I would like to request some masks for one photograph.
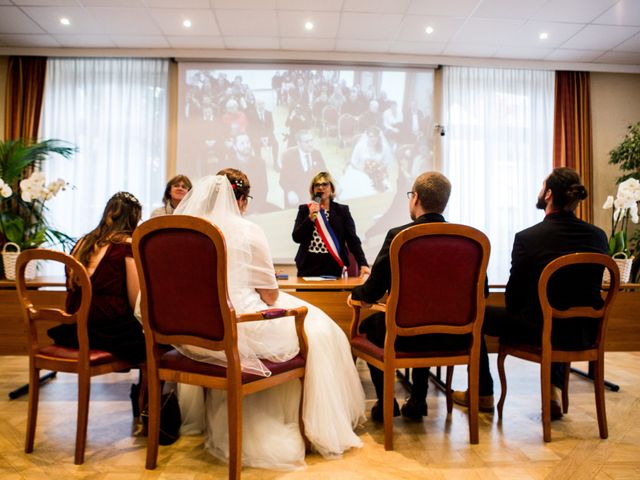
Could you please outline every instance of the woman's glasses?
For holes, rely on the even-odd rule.
[[[327,182],[317,182],[319,183],[314,183],[314,188],[323,187],[328,187],[329,185],[329,183]]]

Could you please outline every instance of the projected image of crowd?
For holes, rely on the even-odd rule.
[[[252,211],[262,213],[296,206],[309,200],[308,181],[317,171],[330,170],[339,182],[339,197],[343,200],[387,193],[393,196],[393,203],[403,198],[413,178],[431,165],[431,138],[433,134],[430,95],[416,78],[416,74],[391,72],[395,80],[389,93],[383,88],[385,71],[301,70],[269,70],[244,72],[240,70],[191,70],[187,72],[185,92],[182,108],[189,135],[188,156],[198,165],[191,175],[198,176],[214,173],[222,167],[232,167],[248,172],[252,182]]]

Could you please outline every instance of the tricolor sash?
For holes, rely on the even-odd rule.
[[[344,264],[340,256],[340,246],[326,216],[326,211],[321,207],[315,219],[315,225],[319,235],[328,251],[341,268],[344,268]]]

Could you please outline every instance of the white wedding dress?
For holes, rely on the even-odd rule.
[[[264,231],[241,216],[229,182],[225,176],[209,176],[198,181],[176,210],[174,214],[187,214],[209,219],[224,232],[227,249],[229,295],[237,313],[254,312],[268,308],[287,308],[306,306],[308,310],[304,325],[309,347],[307,360],[302,414],[306,435],[314,449],[326,458],[339,456],[351,447],[362,447],[362,442],[353,430],[365,420],[364,410],[365,398],[361,383],[352,358],[348,341],[340,327],[320,309],[281,291],[277,302],[270,307],[262,301],[255,289],[277,289],[274,269]],[[244,397],[243,405],[242,465],[278,469],[292,469],[304,466],[305,446],[298,425],[300,393],[300,381],[296,379],[283,385]],[[271,374],[259,360],[282,361],[296,356],[299,348],[292,317],[238,324],[238,344],[243,370],[267,376]],[[208,390],[205,395],[202,388],[179,384],[178,395],[183,419],[182,434],[195,434],[205,430],[207,448],[215,457],[228,461],[228,431],[226,394],[218,390]],[[225,365],[224,353],[190,346],[176,346],[182,353],[196,360]]]

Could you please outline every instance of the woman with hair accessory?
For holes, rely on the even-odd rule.
[[[339,326],[319,308],[278,290],[275,272],[265,234],[259,226],[243,218],[250,198],[251,184],[243,172],[233,169],[224,169],[218,175],[201,178],[178,208],[175,214],[192,215],[210,220],[223,232],[227,251],[228,292],[234,309],[239,313],[256,312],[270,307],[281,308],[308,307],[304,327],[309,345],[304,383],[304,401],[301,413],[306,437],[315,451],[328,458],[335,458],[350,448],[363,446],[354,429],[364,421],[364,392],[350,352],[348,340]],[[262,468],[295,469],[305,465],[305,443],[299,429],[300,381],[293,381],[243,398],[242,465]],[[236,326],[242,371],[268,377],[270,373],[260,359],[281,362],[293,358],[299,350],[293,318],[288,317],[262,322],[242,322]],[[228,460],[228,439],[226,393],[219,390],[208,390],[205,395],[201,387],[179,384],[179,398],[183,420],[182,434],[206,433],[205,445],[208,451],[223,461]],[[178,346],[180,351],[194,360],[226,366],[224,353],[191,346]]]
[[[184,197],[192,188],[192,183],[188,177],[184,175],[176,175],[167,182],[162,201],[163,201],[163,206],[155,209],[151,212],[150,218],[163,215],[171,215],[180,202]]]
[[[88,330],[89,342],[91,348],[107,351],[134,364],[145,362],[145,341],[141,325],[134,315],[134,307],[139,291],[139,283],[131,246],[131,235],[141,219],[142,206],[135,196],[127,192],[118,192],[109,199],[98,226],[79,240],[72,250],[71,255],[84,265],[91,279],[92,297],[88,321]],[[49,329],[48,334],[57,345],[74,348],[78,347],[75,324],[63,324]],[[74,311],[78,308],[81,298],[81,291],[68,279],[67,311]]]
[[[311,179],[309,191],[311,201],[307,204],[300,205],[292,234],[293,241],[300,244],[295,259],[298,276],[319,276],[323,275],[340,277],[346,267],[350,266],[349,251],[353,254],[359,268],[361,276],[369,274],[370,270],[359,238],[356,233],[356,228],[348,206],[335,202],[335,182],[329,172],[319,172]]]

